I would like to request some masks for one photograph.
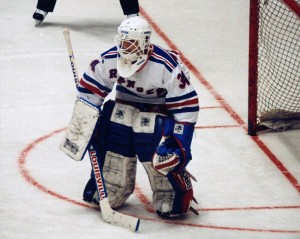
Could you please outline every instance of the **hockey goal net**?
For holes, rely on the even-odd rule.
[[[248,135],[255,135],[259,131],[266,129],[270,129],[280,131],[295,128],[300,128],[300,29],[300,0],[250,0],[250,7],[249,49],[249,94],[248,117]]]

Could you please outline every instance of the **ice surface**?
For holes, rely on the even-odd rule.
[[[78,162],[71,160],[57,148],[71,116],[75,99],[75,89],[62,31],[66,27],[70,28],[74,51],[80,76],[93,58],[113,45],[117,26],[124,18],[119,2],[106,0],[88,1],[71,0],[58,1],[54,13],[49,13],[44,23],[37,28],[32,17],[37,1],[1,1],[0,36],[0,178],[0,239],[69,238],[144,238],[199,238],[280,239],[300,238],[300,197],[299,193],[300,171],[300,130],[263,134],[256,138],[249,137],[246,132],[247,110],[248,1],[235,0],[191,1],[169,0],[140,0],[141,8],[168,38],[154,31],[152,41],[168,49],[173,43],[192,64],[196,70],[191,72],[192,81],[199,95],[201,110],[192,147],[193,159],[187,169],[199,180],[194,185],[195,196],[200,205],[194,205],[199,211],[199,217],[189,213],[185,218],[169,221],[160,219],[152,210],[151,192],[148,180],[142,167],[138,166],[136,191],[120,211],[142,218],[140,231],[136,233],[104,223],[100,212],[91,208],[81,200],[82,192],[91,170],[88,159]]]

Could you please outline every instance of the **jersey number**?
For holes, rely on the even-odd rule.
[[[177,79],[181,82],[179,86],[182,90],[183,89],[187,86],[185,85],[190,85],[190,82],[189,81],[183,72],[181,71],[182,72],[177,75]]]

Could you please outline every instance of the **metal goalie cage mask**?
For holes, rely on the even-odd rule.
[[[150,39],[152,31],[149,23],[143,18],[139,16],[131,17],[123,21],[118,28],[118,34],[115,39],[116,44],[118,49],[118,53],[117,66],[119,74],[124,78],[129,77],[135,73],[138,70],[146,63],[150,46]]]

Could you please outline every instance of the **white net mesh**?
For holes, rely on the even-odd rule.
[[[300,21],[299,16],[288,8],[285,4],[278,0],[260,0],[259,23],[258,56],[258,76],[257,109],[258,123],[277,130],[285,130],[290,128],[299,127],[300,123],[300,36]],[[296,2],[299,4],[299,0]]]

